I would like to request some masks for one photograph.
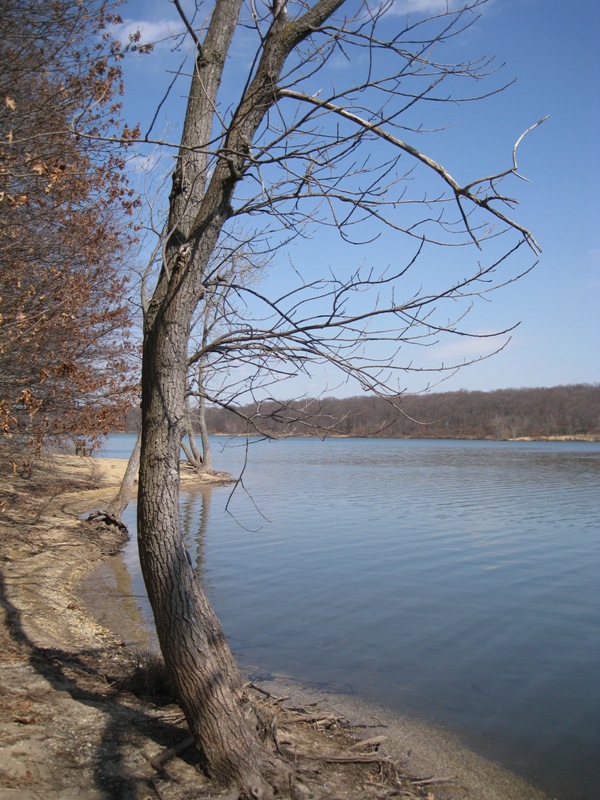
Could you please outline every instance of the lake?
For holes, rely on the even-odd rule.
[[[554,797],[575,800],[598,797],[600,741],[600,443],[435,441],[378,439],[299,439],[252,443],[246,453],[245,440],[213,438],[215,467],[239,475],[247,456],[242,485],[182,493],[181,506],[189,550],[239,661],[327,686],[455,731],[469,747],[513,770]],[[152,625],[139,570],[134,536],[123,555],[139,616]],[[110,436],[102,455],[127,458],[135,437],[123,434]],[[135,510],[130,507],[126,521],[133,530]]]

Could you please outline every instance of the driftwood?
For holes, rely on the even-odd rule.
[[[361,763],[378,762],[388,764],[395,766],[394,761],[390,758],[376,752],[366,753],[351,753],[336,755],[321,754],[317,753],[313,754],[298,750],[297,754],[299,758],[326,763]]]
[[[427,786],[437,784],[442,784],[455,782],[457,778],[449,777],[432,777],[424,779],[411,779],[410,782],[415,786]]]
[[[94,521],[98,520],[107,524],[116,526],[125,533],[128,533],[128,529],[125,523],[124,523],[109,511],[107,510],[99,510],[89,514],[85,521]]]
[[[383,742],[387,741],[388,737],[381,735],[383,736],[371,737],[373,738],[358,741],[357,743],[350,747],[350,750],[353,751],[366,749],[370,747],[378,748]]]
[[[165,762],[194,743],[194,739],[192,736],[188,736],[178,744],[169,748],[164,750],[155,756],[148,758],[150,765],[157,771],[163,771]]]
[[[286,716],[282,716],[279,720],[281,724],[292,723],[312,723],[317,725],[330,726],[334,724],[345,726],[345,721],[341,718],[329,713],[309,713],[293,712]]]

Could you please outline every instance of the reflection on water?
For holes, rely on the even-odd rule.
[[[202,581],[206,589],[210,592],[210,576],[204,568],[204,546],[211,507],[212,491],[211,487],[202,487],[193,492],[186,492],[181,498],[180,506],[181,524],[185,532],[188,549],[197,577]]]
[[[506,443],[302,439],[254,445],[243,481],[247,492],[221,487],[183,494],[181,513],[189,548],[234,650],[242,661],[330,685],[456,730],[477,750],[500,761],[560,798],[596,797],[600,729],[598,568],[600,563],[600,444]],[[243,448],[231,447],[214,457],[219,468],[235,472],[243,461]],[[133,542],[124,557],[132,576],[132,595],[144,595]],[[148,608],[140,602],[140,613],[149,618]],[[124,440],[114,436],[116,446],[124,447]]]
[[[89,579],[83,585],[81,593],[87,607],[92,611],[99,622],[119,635],[128,644],[132,644],[141,650],[149,650],[155,648],[155,635],[151,616],[147,614],[145,590],[137,593],[134,589],[134,583],[140,583],[136,578],[136,571],[129,566],[119,557],[113,557],[101,563]],[[119,599],[118,603],[114,602],[115,598]]]

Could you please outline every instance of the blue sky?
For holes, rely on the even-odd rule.
[[[521,322],[505,350],[491,359],[464,369],[441,385],[438,390],[541,386],[600,381],[600,203],[598,196],[600,125],[600,3],[594,0],[580,0],[568,6],[557,0],[491,0],[482,10],[480,19],[455,46],[471,57],[495,54],[504,81],[517,80],[508,90],[480,104],[443,108],[445,132],[425,144],[416,141],[460,180],[485,174],[489,167],[509,166],[512,146],[525,129],[547,114],[550,118],[523,141],[518,152],[520,172],[530,180],[514,187],[520,201],[516,217],[533,232],[543,251],[538,267],[521,281],[503,290],[476,312],[473,329],[493,330]],[[164,70],[174,68],[184,55],[161,45],[148,57],[134,59],[126,65],[126,117],[147,123],[172,75]],[[145,38],[153,39],[168,27],[175,30],[178,23],[172,4],[165,0],[134,0],[125,3],[120,12],[127,27],[141,26]],[[308,242],[304,251],[296,244],[291,255],[295,263],[310,262],[316,270],[326,270],[340,248],[334,238]],[[184,110],[185,83],[180,85],[173,100],[161,110],[154,131],[176,141]],[[424,364],[434,357],[463,359],[483,351],[480,340],[454,339],[426,352]],[[311,381],[303,380],[282,391],[281,397],[296,393],[317,394],[324,386],[325,377],[317,372]],[[376,253],[370,252],[369,259],[384,266],[391,260],[395,243],[387,236]],[[397,9],[435,10],[439,0],[398,0]],[[424,380],[407,378],[405,386],[410,392],[423,388]],[[281,254],[271,273],[275,282],[282,275],[284,258]],[[340,395],[358,393],[351,384],[332,393]],[[365,258],[364,253],[356,253],[356,266]]]

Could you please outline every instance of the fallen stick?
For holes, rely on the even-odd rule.
[[[380,762],[394,765],[394,762],[390,758],[374,752],[361,754],[361,753],[342,755],[322,755],[307,753],[299,750],[298,757],[301,758],[329,763],[359,763]]]
[[[155,770],[160,771],[163,769],[163,764],[171,758],[194,743],[194,738],[190,736],[184,739],[183,741],[176,745],[163,751],[154,757],[146,757],[150,764]]]
[[[313,722],[318,724],[333,723],[342,723],[342,719],[332,714],[324,713],[313,714],[309,713],[294,712],[281,719],[282,724],[294,722]]]
[[[377,747],[387,740],[389,737],[382,735],[381,736],[373,737],[372,738],[358,741],[358,742],[350,747],[351,752],[352,751],[364,749],[371,747]]]

